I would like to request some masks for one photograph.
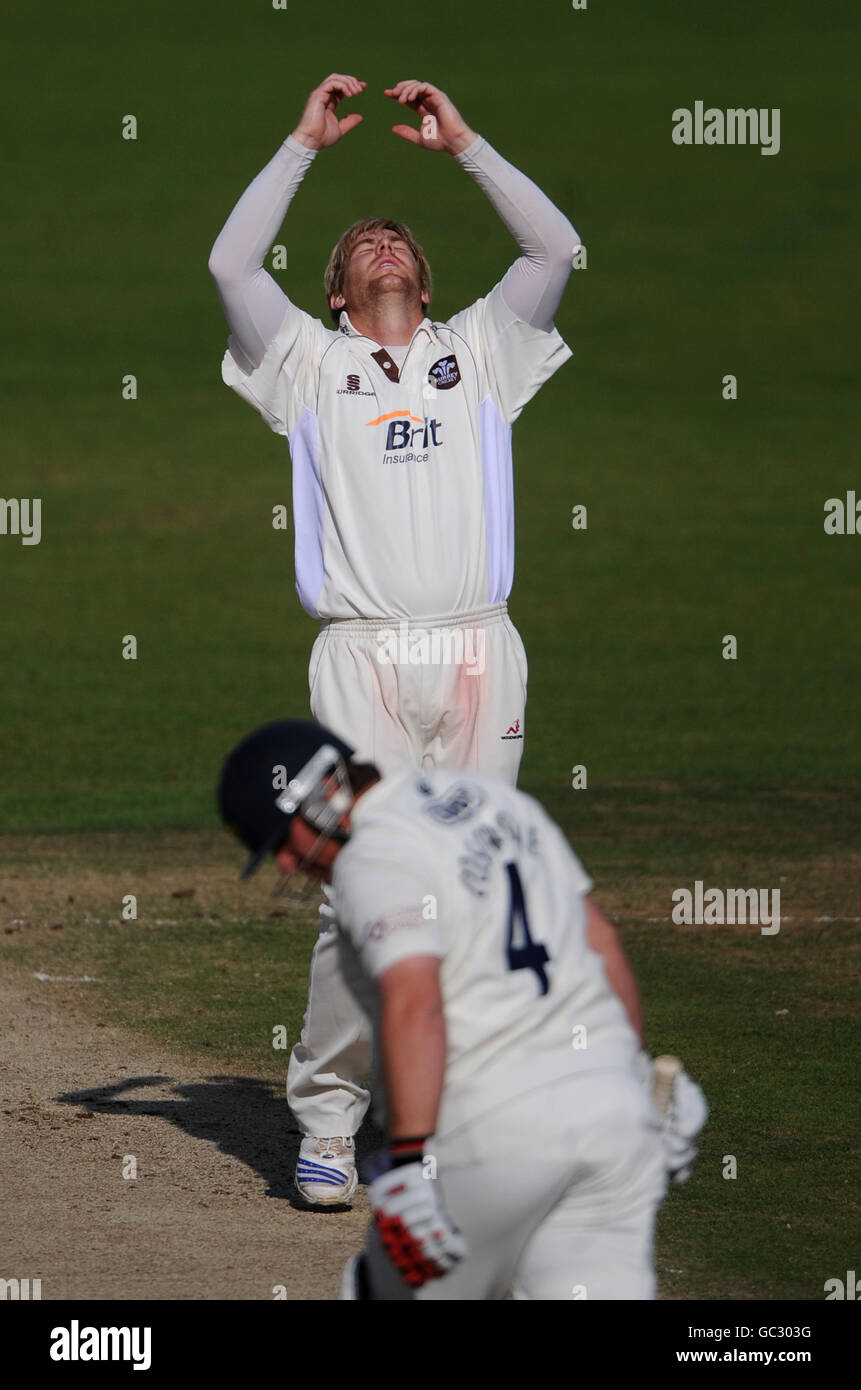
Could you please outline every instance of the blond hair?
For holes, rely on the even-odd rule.
[[[420,291],[431,293],[431,273],[429,264],[421,247],[407,226],[397,221],[375,217],[362,219],[355,223],[344,232],[332,251],[324,275],[324,286],[328,303],[332,295],[341,295],[343,291],[343,279],[347,262],[355,244],[364,235],[385,229],[392,232],[407,244],[419,267]],[[334,324],[338,324],[341,311],[329,307]],[[422,313],[427,314],[427,306],[422,303]]]

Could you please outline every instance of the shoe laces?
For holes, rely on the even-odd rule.
[[[342,1155],[352,1149],[352,1143],[350,1139],[342,1136],[325,1138],[318,1139],[317,1148],[317,1152],[324,1156],[329,1155],[337,1157]]]

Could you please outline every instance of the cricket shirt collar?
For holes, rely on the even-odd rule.
[[[443,346],[436,332],[434,324],[427,318],[423,317],[422,321],[416,328],[407,348],[411,348],[418,334],[424,333],[433,344]],[[339,332],[348,337],[365,338],[365,341],[372,342],[374,341],[359,333],[350,320],[347,312],[344,308],[340,313],[339,322]],[[386,345],[377,345],[382,347]]]

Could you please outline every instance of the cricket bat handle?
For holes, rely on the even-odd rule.
[[[670,1055],[661,1055],[654,1060],[653,1085],[653,1097],[656,1108],[662,1120],[666,1114],[675,1078],[682,1069],[681,1063],[678,1057]]]

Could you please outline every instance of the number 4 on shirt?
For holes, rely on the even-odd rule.
[[[505,866],[510,886],[510,903],[507,942],[507,957],[510,970],[531,969],[535,971],[541,987],[540,992],[543,996],[549,989],[549,983],[544,966],[551,960],[544,944],[534,942],[530,934],[526,911],[523,887],[516,863],[510,862]],[[523,944],[515,944],[517,939]]]

